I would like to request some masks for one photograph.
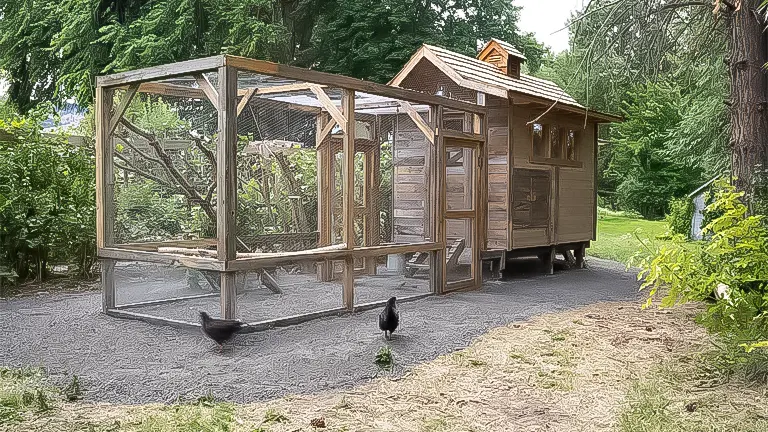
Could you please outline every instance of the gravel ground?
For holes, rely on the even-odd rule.
[[[638,295],[634,274],[625,272],[623,265],[591,258],[589,269],[560,271],[551,276],[523,274],[505,275],[505,280],[485,283],[480,291],[453,294],[406,303],[401,306],[402,324],[393,341],[386,343],[376,324],[378,311],[370,311],[347,316],[319,319],[302,325],[239,336],[223,354],[216,353],[213,344],[196,332],[107,317],[100,313],[100,293],[46,295],[0,301],[0,364],[7,366],[44,366],[57,381],[64,384],[72,373],[80,377],[88,400],[121,403],[171,402],[179,397],[190,398],[211,392],[215,397],[236,402],[246,402],[269,399],[295,393],[308,393],[337,388],[347,388],[376,376],[377,368],[373,363],[375,353],[387,343],[391,346],[397,366],[394,374],[402,374],[414,365],[467,346],[472,339],[494,327],[540,314],[573,308],[596,302],[636,299]]]

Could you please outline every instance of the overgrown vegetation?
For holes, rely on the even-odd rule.
[[[671,200],[669,206],[670,208],[669,213],[665,219],[672,233],[682,235],[687,238],[690,236],[691,232],[694,209],[693,200],[686,198],[675,199]]]
[[[0,119],[0,267],[11,269],[22,281],[32,278],[47,279],[50,263],[68,263],[74,266],[78,275],[89,276],[95,259],[95,164],[92,150],[84,146],[80,147],[69,144],[65,136],[42,135],[40,123],[44,117],[39,112],[26,117],[15,116],[9,119]]]
[[[714,201],[707,208],[707,212],[716,213],[716,217],[704,227],[704,234],[711,233],[711,239],[702,247],[692,247],[682,235],[675,236],[666,244],[652,244],[652,255],[639,261],[642,270],[638,277],[644,280],[642,288],[648,290],[648,306],[659,296],[661,306],[668,307],[691,301],[707,301],[709,306],[699,320],[707,328],[724,336],[727,341],[749,348],[768,338],[768,229],[761,215],[748,215],[746,205],[741,201],[744,195],[723,180],[715,182]]]
[[[0,425],[17,423],[21,422],[29,415],[39,415],[52,409],[54,402],[59,396],[59,391],[48,382],[45,372],[41,369],[35,368],[12,369],[2,368],[0,372]]]

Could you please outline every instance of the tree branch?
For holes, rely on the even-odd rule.
[[[203,210],[212,221],[216,221],[216,213],[212,205],[201,196],[197,191],[179,172],[173,164],[172,160],[160,145],[156,137],[151,133],[143,130],[123,117],[120,122],[133,133],[146,139],[155,152],[165,169],[169,174],[179,185],[189,201],[200,205]]]
[[[128,172],[131,172],[135,174],[158,183],[169,188],[173,188],[173,185],[158,177],[141,170],[132,165],[128,160],[121,156],[116,153],[115,155],[120,159],[126,163],[126,166],[115,162],[115,167]]]

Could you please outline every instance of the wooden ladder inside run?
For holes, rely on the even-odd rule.
[[[459,238],[450,240],[451,242],[446,254],[446,266],[447,270],[450,270],[458,264],[458,261],[466,246],[466,242],[464,238]],[[406,264],[405,276],[409,277],[413,277],[417,271],[424,269],[425,270],[429,268],[428,258],[429,256],[429,252],[416,252]]]

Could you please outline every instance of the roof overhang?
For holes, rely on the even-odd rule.
[[[624,121],[623,117],[598,112],[579,106],[574,106],[558,101],[552,101],[548,99],[533,96],[511,90],[508,90],[508,97],[511,103],[518,102],[522,102],[538,104],[551,107],[554,103],[553,109],[561,110],[581,115],[587,115],[588,121],[595,123],[619,123]]]
[[[453,82],[459,86],[487,94],[505,98],[507,97],[507,90],[499,86],[495,86],[466,79],[461,76],[452,68],[430,50],[426,46],[422,45],[401,70],[393,79],[389,81],[388,85],[399,87],[404,80],[413,70],[422,59],[426,59],[434,65]]]

